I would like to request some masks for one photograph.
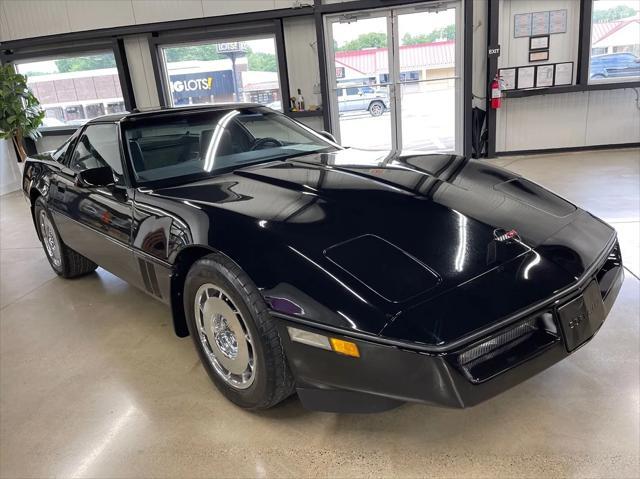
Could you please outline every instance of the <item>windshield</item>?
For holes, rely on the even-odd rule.
[[[217,172],[249,164],[293,157],[315,152],[333,151],[338,147],[316,133],[296,123],[283,115],[261,107],[250,107],[228,110],[178,112],[173,115],[161,115],[149,118],[132,118],[123,124],[124,138],[136,179],[142,183],[176,178],[209,176]]]

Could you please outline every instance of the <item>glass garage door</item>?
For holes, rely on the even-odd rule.
[[[437,5],[416,5],[408,7],[358,12],[325,17],[330,90],[330,106],[333,130],[343,145],[361,148],[458,152],[462,150],[462,29],[462,17],[459,2],[444,2]]]
[[[395,113],[391,105],[391,77],[387,74],[390,70],[391,50],[388,32],[391,21],[390,10],[379,12],[365,12],[334,17],[329,21],[330,41],[328,49],[331,60],[326,64],[334,67],[329,77],[332,81],[330,86],[332,121],[333,128],[343,145],[377,149],[391,149],[395,141]]]

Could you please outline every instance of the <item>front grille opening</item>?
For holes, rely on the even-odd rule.
[[[615,279],[619,273],[619,269],[622,268],[622,259],[619,244],[617,241],[613,248],[612,248],[603,265],[597,273],[596,277],[603,300],[605,299],[614,283]]]
[[[513,367],[534,356],[554,343],[560,340],[559,333],[551,311],[546,311],[516,324],[492,337],[479,343],[460,353],[457,358],[459,367],[472,382],[477,383],[485,381]]]

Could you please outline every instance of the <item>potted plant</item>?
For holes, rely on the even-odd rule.
[[[38,101],[28,87],[26,77],[16,72],[11,64],[0,66],[0,139],[11,139],[18,154],[20,162],[24,161],[27,155],[23,141],[26,136],[37,140],[41,135],[37,128],[42,124],[45,113]]]

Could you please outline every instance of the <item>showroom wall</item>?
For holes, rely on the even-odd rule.
[[[295,0],[117,0],[118,7],[114,8],[114,0],[1,0],[0,5],[2,11],[0,27],[0,41],[12,40],[46,35],[120,26],[142,24],[165,21],[233,14],[292,7],[297,4],[313,3],[311,1],[299,2]]]
[[[548,94],[519,98],[506,98],[497,114],[496,150],[500,152],[636,142],[640,141],[639,90],[627,89]],[[0,0],[0,41],[129,25],[253,12],[310,5],[314,0],[118,0],[118,8],[113,8],[113,0]],[[580,0],[500,0],[500,66],[512,66],[526,63],[527,39],[513,39],[513,15],[519,12],[566,8],[568,12],[568,30],[564,35],[553,35],[549,61],[577,61]],[[284,41],[290,91],[302,90],[308,104],[320,104],[320,67],[317,60],[316,32],[314,18],[310,15],[283,19]],[[139,34],[123,37],[135,98],[139,108],[158,106],[159,102],[147,36]],[[487,0],[473,0],[473,29],[472,88],[475,106],[486,107],[486,74]],[[45,137],[37,141],[37,150],[42,151],[57,147],[66,137],[60,135]],[[323,129],[321,116],[299,118],[314,129]],[[348,0],[324,0],[324,3],[337,3]]]
[[[14,148],[10,141],[6,140],[0,140],[0,195],[2,195],[19,189],[21,173],[19,166],[16,160],[16,156]]]
[[[613,90],[547,94],[520,98],[506,98],[497,114],[496,151],[500,152],[600,145],[634,143],[640,142],[640,104],[638,100],[640,89],[622,88]],[[500,38],[501,54],[498,62],[499,68],[520,66],[528,63],[529,37],[514,38],[514,14],[535,11],[567,9],[567,33],[550,35],[549,62],[573,62],[577,66],[580,13],[580,0],[501,0],[499,5],[500,15]],[[577,74],[574,66],[574,81]]]

